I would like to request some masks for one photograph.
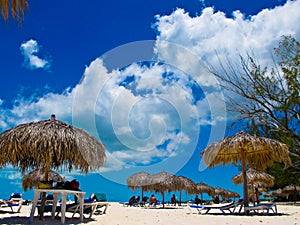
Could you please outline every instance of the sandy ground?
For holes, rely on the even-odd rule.
[[[250,225],[258,224],[262,225],[266,224],[291,225],[300,225],[300,206],[290,205],[277,205],[279,215],[253,215],[249,216],[243,215],[222,215],[219,210],[211,210],[209,214],[198,214],[197,209],[192,209],[187,206],[165,206],[165,208],[160,208],[128,207],[118,203],[110,202],[106,214],[94,215],[90,218],[85,218],[83,222],[79,222],[79,214],[76,214],[74,219],[71,213],[66,214],[67,218],[65,224],[94,224],[117,225],[165,225],[199,224],[224,225]],[[30,206],[23,206],[20,213],[12,213],[9,208],[0,208],[0,224],[29,224],[29,216],[31,208]],[[46,212],[44,221],[42,221],[36,216],[31,224],[61,224],[60,218],[51,219],[50,214]]]

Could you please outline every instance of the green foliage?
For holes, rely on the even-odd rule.
[[[300,106],[300,77],[299,73],[300,63],[300,43],[290,36],[284,36],[275,50],[275,55],[279,57],[279,64],[282,75],[278,73],[274,67],[269,74],[266,74],[266,70],[259,70],[257,65],[253,63],[251,65],[251,72],[256,81],[261,81],[260,85],[256,85],[255,92],[256,96],[263,96],[268,102],[272,103],[270,112],[264,116],[268,119],[263,121],[255,119],[255,114],[254,116],[249,124],[252,129],[255,128],[261,132],[257,132],[271,138],[277,139],[285,143],[290,147],[291,157],[293,164],[293,166],[284,170],[283,165],[277,163],[272,166],[268,171],[271,175],[275,176],[275,184],[274,189],[283,187],[290,184],[300,184],[299,164],[300,136],[300,122],[299,118]],[[261,82],[264,78],[265,82]]]

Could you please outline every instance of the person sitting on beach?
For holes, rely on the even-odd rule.
[[[13,199],[5,200],[0,199],[0,204],[16,204],[19,202],[14,200]]]
[[[139,203],[140,201],[140,196],[137,196],[134,201],[134,203]]]
[[[194,200],[194,204],[198,204],[196,205],[201,204],[201,200],[199,199],[198,195],[196,195]]]
[[[153,195],[155,194],[152,194],[149,201],[150,203],[150,205],[157,205],[158,202],[155,196]]]
[[[175,207],[177,202],[175,194],[173,194],[171,198],[171,204],[175,205]]]
[[[218,195],[214,198],[213,203],[218,204],[220,203],[220,200]]]
[[[144,196],[143,195],[142,200],[140,204],[142,206],[144,206],[147,202],[149,198],[148,196]]]
[[[135,196],[132,196],[129,200],[128,204],[129,206],[133,206],[133,205],[135,201]]]

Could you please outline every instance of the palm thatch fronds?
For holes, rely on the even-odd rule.
[[[10,163],[15,167],[20,168],[23,173],[29,169],[49,168],[58,169],[62,167],[71,171],[73,168],[78,169],[86,173],[90,170],[95,170],[104,164],[105,156],[105,148],[103,144],[83,130],[69,125],[63,122],[56,120],[54,114],[50,120],[46,120],[37,122],[31,122],[26,124],[22,124],[15,127],[0,134],[0,167],[3,167]]]
[[[49,172],[51,168],[55,169],[62,168],[68,169],[70,171],[74,168],[86,173],[90,170],[95,170],[103,165],[105,160],[105,148],[103,144],[95,138],[83,130],[69,125],[55,119],[55,115],[51,115],[51,119],[47,120],[22,124],[15,127],[0,134],[0,169],[8,164],[9,164],[20,169],[22,173],[29,169],[43,169],[44,175],[44,180],[48,180]],[[43,218],[43,209],[45,201],[45,193],[42,198],[42,207],[40,217]]]
[[[181,204],[182,200],[182,191],[186,191],[187,194],[191,194],[195,193],[196,185],[191,179],[184,176],[176,176],[175,180],[174,181],[175,190],[180,192],[179,204]]]
[[[217,189],[216,187],[214,191],[215,195],[219,195],[223,197],[221,198],[226,198],[227,196],[227,190],[224,189],[220,187],[217,187]]]
[[[282,189],[280,188],[278,189],[277,189],[272,192],[272,196],[283,196],[286,194],[284,194]]]
[[[177,190],[176,183],[176,176],[172,174],[170,174],[164,171],[160,172],[151,176],[148,182],[148,185],[145,187],[147,191],[154,191],[158,193],[161,193],[162,197],[163,206],[164,208],[164,201],[165,203],[164,197],[164,193],[167,191],[169,193]]]
[[[292,185],[287,185],[289,186],[285,186],[282,190],[283,194],[289,196],[287,195],[292,195],[295,202],[296,202],[298,193],[300,193],[300,186]]]
[[[291,160],[288,153],[288,146],[278,141],[262,137],[253,136],[243,131],[242,131],[237,134],[232,136],[227,137],[220,141],[209,146],[202,152],[202,156],[205,164],[211,167],[222,164],[227,164],[231,163],[236,164],[241,161],[241,153],[243,153],[245,158],[245,163],[256,169],[263,170],[269,166],[272,165],[273,161],[283,162],[287,164],[291,164]]]
[[[213,187],[206,184],[202,182],[200,182],[196,184],[196,192],[201,194],[202,195],[203,193],[207,193],[209,196],[213,197],[215,194],[215,189]]]
[[[11,14],[13,18],[16,18],[19,22],[20,23],[22,22],[24,15],[25,12],[29,5],[28,2],[28,0],[0,0],[0,5],[2,17],[3,17],[5,21],[8,21],[9,15],[10,14],[9,12],[11,9]]]
[[[264,172],[260,172],[251,168],[246,171],[246,175],[248,182],[254,184],[254,183],[261,182],[265,184],[265,186],[266,186],[270,187],[274,185],[274,177]],[[242,173],[240,173],[232,178],[232,181],[236,184],[242,184],[243,182],[243,178]]]
[[[288,193],[295,193],[293,192],[299,193],[300,191],[300,186],[292,185],[287,185],[289,186],[285,186],[282,190],[283,192]]]
[[[211,167],[222,164],[230,164],[228,163],[238,164],[239,161],[242,166],[242,171],[243,177],[246,177],[246,167],[247,163],[250,167],[262,170],[269,166],[275,161],[283,162],[286,164],[291,164],[291,160],[288,153],[288,146],[278,141],[262,137],[253,136],[241,130],[238,134],[224,138],[220,142],[214,143],[209,146],[201,153],[205,164]],[[245,206],[248,206],[248,200],[247,179],[243,179],[243,184],[244,198]]]
[[[174,186],[175,186],[176,191],[186,191],[187,194],[191,194],[195,193],[196,185],[191,179],[184,176],[176,176],[175,182]]]
[[[264,191],[262,190],[261,192],[259,191],[259,187],[262,189],[262,188],[271,187],[274,185],[274,177],[264,172],[257,171],[251,168],[246,171],[246,175],[247,181],[250,185],[250,188],[253,201],[259,201],[259,193],[260,193]],[[242,184],[243,182],[243,174],[241,173],[232,178],[232,181],[236,184]]]
[[[45,171],[44,171],[41,169],[36,169],[25,175],[22,180],[22,186],[25,191],[29,188],[30,189],[31,189],[39,184],[39,182],[44,181],[45,181],[44,177],[45,177]],[[63,179],[60,174],[52,170],[50,170],[48,174],[48,178],[46,181],[56,181],[61,182]]]
[[[127,180],[127,184],[128,188],[131,188],[134,192],[134,190],[138,190],[140,187],[142,190],[142,197],[143,199],[143,194],[146,188],[145,187],[147,186],[150,179],[151,174],[150,174],[146,172],[139,172],[130,176]]]
[[[215,193],[215,189],[211,186],[209,186],[209,185],[202,182],[200,182],[196,184],[196,188],[194,194],[200,194],[201,196],[201,201],[203,204],[203,193],[207,193],[209,196],[214,197]]]

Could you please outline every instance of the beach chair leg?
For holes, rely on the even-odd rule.
[[[20,206],[18,208],[17,212],[19,213],[21,211],[22,205],[21,203]]]
[[[93,217],[92,216],[95,212],[97,208],[97,205],[94,205],[91,210],[89,218]]]
[[[212,208],[207,208],[207,211],[204,213],[207,214],[210,210]]]

